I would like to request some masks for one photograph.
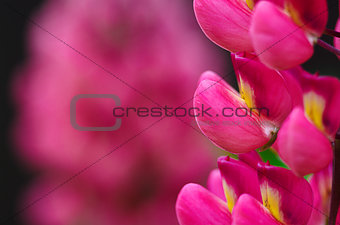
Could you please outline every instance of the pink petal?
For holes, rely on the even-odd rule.
[[[337,78],[328,76],[322,76],[312,75],[300,68],[299,71],[295,75],[295,76],[299,82],[303,92],[305,111],[309,117],[317,127],[327,135],[330,139],[334,139],[335,134],[340,126],[340,82]]]
[[[250,29],[250,33],[255,51],[262,62],[271,68],[282,70],[292,68],[301,64],[310,58],[313,53],[313,46],[303,30],[299,27],[282,11],[278,7],[271,3],[266,1],[261,1],[256,5]]]
[[[237,160],[231,158],[227,156],[228,157],[220,157],[218,160],[218,166],[222,176],[223,186],[226,197],[229,210],[232,211],[234,206],[236,203],[238,198],[243,194],[249,194],[259,201],[261,201],[261,195],[257,175],[256,167],[253,168],[244,163]]]
[[[205,72],[201,75],[199,79],[198,84],[202,82],[204,80],[208,80],[213,81],[222,85],[227,86],[225,87],[230,87],[226,82],[224,79],[214,72],[211,71],[207,71]]]
[[[267,208],[264,207],[261,203],[251,196],[247,194],[243,194],[239,199],[235,207],[234,208],[232,215],[233,220],[232,225],[283,225],[277,221],[270,213]]]
[[[219,197],[223,200],[226,201],[226,200],[222,184],[222,180],[220,172],[218,169],[214,169],[209,175],[207,186],[209,191],[210,191],[214,194]]]
[[[334,46],[338,49],[340,49],[340,38],[335,37],[334,40]],[[340,20],[339,18],[335,29],[335,30],[339,32],[340,32]],[[339,58],[340,60],[340,56],[338,56]]]
[[[270,69],[260,62],[255,57],[245,58],[239,55],[232,55],[232,56],[234,66],[238,79],[239,89],[242,91],[250,91],[252,106],[247,106],[258,110],[261,116],[266,117],[273,122],[276,126],[280,126],[281,124],[295,106],[296,103],[294,99],[297,93],[301,95],[301,91],[298,83],[290,77],[285,75],[289,72],[283,73]],[[280,98],[280,101],[276,100]]]
[[[302,26],[306,30],[316,36],[321,36],[323,32],[326,27],[328,16],[327,0],[286,0],[286,8],[297,25]]]
[[[216,225],[227,225],[231,224],[231,216],[227,208],[226,203],[216,196],[211,193],[207,190],[199,185],[195,184],[188,184],[184,186],[179,194],[176,205],[176,211],[178,219],[180,225],[205,225],[209,224]]]
[[[266,165],[264,164],[259,164],[258,171],[258,176],[262,195],[263,203],[270,211],[275,218],[284,224],[297,224],[302,225],[307,224],[312,211],[313,193],[309,183],[302,177],[295,176],[291,171],[284,168]]]
[[[300,108],[295,108],[292,112],[282,126],[278,134],[277,143],[277,149],[279,154],[282,159],[293,171],[293,172],[299,176],[303,176],[308,174],[317,172],[328,166],[328,165],[332,159],[332,147],[329,140],[306,118],[302,109]]]
[[[294,67],[294,68],[288,70],[280,71],[280,72],[287,82],[286,81],[287,88],[289,91],[291,95],[294,107],[295,106],[302,106],[303,104],[303,95],[302,90],[299,83],[297,82],[296,81],[296,73],[302,68],[298,67]],[[297,87],[298,85],[298,89]]]
[[[309,220],[308,225],[314,225],[327,224],[328,215],[329,215],[330,206],[330,202],[332,183],[332,165],[331,163],[328,167],[313,175],[310,180],[310,184],[312,188],[314,196],[313,209],[311,216]]]
[[[252,151],[247,153],[239,154],[238,156],[240,161],[243,162],[253,168],[257,168],[257,164],[260,162],[262,162],[262,160],[258,153],[254,150]]]
[[[205,80],[200,83],[195,93],[194,100],[194,106],[199,110],[200,114],[196,118],[197,123],[202,131],[212,142],[228,151],[235,153],[245,153],[260,147],[267,143],[269,140],[268,134],[264,134],[264,125],[260,119],[256,114],[251,114],[244,101],[234,89],[230,86],[225,86],[210,80]],[[201,113],[205,111],[204,115]]]
[[[252,51],[252,45],[248,33],[251,16],[251,11],[248,7],[245,1],[229,0],[194,0],[194,8],[197,20],[205,34],[215,43],[223,48],[233,52],[244,51]]]

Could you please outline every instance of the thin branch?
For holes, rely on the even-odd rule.
[[[326,35],[335,37],[340,38],[340,32],[335,31],[335,30],[325,28],[327,29],[324,31],[325,36]]]
[[[340,50],[325,42],[320,39],[318,39],[317,44],[325,49],[338,56],[340,56]]]

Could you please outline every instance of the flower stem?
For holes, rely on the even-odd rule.
[[[334,225],[336,224],[337,214],[339,208],[340,202],[340,129],[339,129],[336,135],[335,141],[334,144],[334,150],[333,171],[332,192],[331,202],[331,206],[329,220],[329,225]]]
[[[317,44],[327,50],[336,55],[340,56],[340,50],[325,42],[320,39],[318,39]]]
[[[340,38],[340,32],[338,32],[334,30],[330,29],[326,29],[324,32],[325,35],[331,36],[335,37]]]

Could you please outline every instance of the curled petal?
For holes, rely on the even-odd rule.
[[[326,76],[322,76],[312,75],[308,73],[300,68],[300,73],[296,73],[296,77],[300,83],[303,91],[304,99],[305,111],[309,117],[320,130],[326,131],[330,135],[334,137],[337,130],[340,125],[340,114],[338,113],[340,109],[340,82],[337,78]]]
[[[258,153],[257,154],[256,150],[255,150],[250,152],[241,154],[238,155],[240,161],[245,163],[251,167],[253,168],[257,168],[257,164],[260,162],[262,162],[262,160]]]
[[[328,76],[322,76],[312,75],[305,71],[301,68],[299,68],[299,72],[295,73],[295,76],[299,82],[303,92],[303,98],[305,111],[309,119],[323,132],[331,139],[333,139],[340,125],[340,82],[337,78]]]
[[[230,87],[226,82],[224,79],[214,72],[210,71],[207,71],[203,73],[200,77],[198,83],[199,84],[204,80],[208,80],[213,81],[222,85],[228,88]]]
[[[253,50],[251,42],[248,34],[251,17],[251,11],[248,7],[245,1],[229,0],[194,0],[194,6],[195,14],[199,24],[206,35],[214,42],[221,47],[233,52],[244,51],[251,51]]]
[[[227,156],[228,157],[220,157],[218,160],[218,166],[221,173],[224,191],[226,196],[229,211],[232,212],[233,208],[236,203],[238,198],[243,194],[249,194],[259,201],[261,201],[261,195],[258,182],[256,168],[257,167],[253,168],[246,164],[237,160],[231,158]]]
[[[317,172],[328,166],[331,161],[333,156],[331,143],[305,116],[303,110],[300,108],[295,108],[292,112],[282,126],[278,134],[277,142],[276,146],[279,154],[285,163],[291,168],[293,172],[299,176],[303,176],[308,174]]]
[[[310,184],[312,188],[314,197],[313,208],[313,210],[311,216],[309,220],[308,225],[314,225],[327,224],[328,214],[329,216],[330,204],[332,184],[332,165],[331,163],[328,167],[313,175],[310,180]]]
[[[294,107],[295,106],[302,106],[303,104],[303,95],[302,90],[300,86],[299,82],[296,81],[296,75],[295,75],[300,69],[300,67],[295,67],[292,69],[281,71],[280,72],[285,79],[286,81],[287,88],[289,91],[291,95]]]
[[[219,170],[218,169],[214,169],[209,175],[207,186],[209,191],[210,191],[214,194],[219,197],[223,200],[226,201],[226,200],[223,188],[221,175]]]
[[[219,225],[231,225],[231,216],[227,208],[226,203],[216,196],[204,188],[199,185],[195,184],[188,184],[184,186],[179,194],[176,204],[176,211],[178,219],[180,225],[204,225],[208,224]]]
[[[250,29],[250,34],[255,51],[261,61],[269,67],[280,70],[290,69],[301,64],[310,58],[313,53],[313,48],[312,41],[308,39],[304,30],[295,24],[285,13],[272,3],[265,1],[261,1],[256,5]]]
[[[334,37],[334,46],[338,49],[340,49],[340,38]],[[335,29],[335,30],[339,32],[340,32],[340,20],[339,18]],[[339,58],[340,60],[340,56],[338,56]]]
[[[276,70],[270,69],[260,62],[254,57],[250,58],[246,58],[233,54],[232,57],[235,70],[238,80],[239,87],[241,94],[245,99],[248,107],[258,111],[260,115],[266,117],[277,126],[280,126],[281,124],[291,111],[296,105],[295,96],[301,96],[301,90],[297,81],[286,74],[290,72],[281,73]],[[280,98],[280,101],[276,100]]]
[[[318,37],[322,35],[323,32],[326,27],[328,17],[328,13],[327,2],[326,0],[285,0],[285,7],[288,12],[296,24],[304,27],[302,28]]]
[[[232,225],[250,225],[248,224],[257,225],[281,225],[281,223],[277,221],[265,207],[257,200],[251,196],[247,194],[243,194],[239,199],[232,213],[232,216],[233,220]]]
[[[196,116],[196,120],[201,130],[212,142],[228,151],[235,153],[245,153],[260,147],[267,143],[269,140],[269,134],[265,134],[263,121],[261,121],[258,115],[252,114],[241,97],[233,88],[228,85],[228,87],[225,86],[210,80],[205,80],[200,83],[195,93],[194,100],[194,107],[202,113]]]
[[[268,208],[271,213],[276,219],[284,224],[298,224],[302,225],[307,224],[312,211],[313,203],[313,192],[308,182],[302,177],[295,176],[291,171],[284,168],[266,165],[264,164],[259,164],[258,169],[258,175],[261,191],[264,206]]]

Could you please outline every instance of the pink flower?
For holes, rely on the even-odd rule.
[[[310,182],[314,195],[313,211],[310,219],[308,225],[326,225],[330,222],[328,216],[330,212],[330,208],[332,188],[332,171],[333,167],[331,163],[329,166],[317,173],[313,174],[310,180]],[[336,220],[336,224],[340,224],[340,209],[338,212]]]
[[[286,169],[267,165],[259,163],[257,169],[242,162],[225,157],[219,159],[219,169],[222,177],[214,176],[216,186],[222,182],[226,197],[226,201],[218,197],[219,193],[215,194],[211,188],[211,192],[196,184],[188,184],[184,186],[179,195],[177,200],[176,209],[178,220],[181,225],[198,224],[210,224],[214,225],[223,224],[243,225],[254,224],[271,224],[275,225],[284,224],[307,224],[311,214],[312,209],[313,195],[312,190],[308,182],[303,178],[296,177],[292,172]]]
[[[269,67],[281,70],[292,68],[301,64],[310,58],[313,53],[313,46],[316,41],[322,34],[326,26],[328,15],[327,2],[324,0],[317,0],[309,1],[303,0],[299,1],[295,0],[284,0],[284,7],[273,3],[269,1],[261,1],[256,4],[250,28],[250,34],[254,49],[261,61]]]
[[[271,0],[267,1],[249,0],[244,1],[228,0],[194,0],[194,7],[197,20],[205,34],[214,42],[218,45],[232,52],[255,52],[263,63],[271,68],[283,70],[295,67],[304,62],[312,56],[313,52],[313,46],[316,41],[322,34],[327,23],[328,13],[326,0],[301,1],[293,0]]]
[[[311,75],[299,67],[289,70],[279,72],[268,68],[252,56],[248,54],[247,59],[233,54],[233,59],[240,92],[239,94],[230,86],[215,74],[211,72],[203,73],[194,98],[194,106],[200,109],[209,109],[209,114],[203,114],[195,118],[203,133],[216,145],[230,152],[237,153],[243,153],[260,148],[269,148],[275,140],[276,133],[278,132],[278,139],[274,146],[284,161],[293,171],[296,175],[300,176],[319,171],[327,166],[333,157],[331,143],[340,124],[340,83],[338,79],[330,77],[320,77]]]
[[[217,145],[228,151],[235,153],[244,153],[262,147],[274,136],[284,120],[295,106],[302,104],[301,91],[296,80],[293,79],[289,71],[278,72],[270,69],[255,59],[244,58],[240,56],[235,55],[233,60],[238,82],[240,93],[238,93],[228,84],[212,72],[207,72],[202,75],[201,81],[194,95],[194,106],[200,109],[210,109],[208,114],[201,115],[196,118],[198,124],[203,133],[212,141]],[[280,97],[280,101],[276,100]]]
[[[330,210],[330,204],[332,185],[332,164],[329,165],[329,166],[317,173],[313,174],[313,175],[310,180],[310,182],[314,195],[313,211],[309,222],[308,225],[327,225],[328,217]]]
[[[194,8],[197,20],[205,34],[214,42],[218,45],[232,52],[248,51],[252,51],[253,49],[249,35],[249,29],[252,12],[246,2],[247,1],[227,0],[194,0]]]
[[[319,171],[326,167],[332,159],[333,153],[331,143],[334,139],[335,134],[340,124],[340,117],[339,113],[340,107],[340,83],[338,79],[326,76],[320,77],[309,74],[301,69],[297,69],[294,75],[300,83],[303,93],[304,108],[297,108],[292,111],[290,115],[284,123],[279,131],[276,146],[279,154],[284,161],[297,175],[302,176],[310,173],[314,173]]]
[[[239,52],[253,52],[254,50],[251,39],[249,34],[249,30],[253,14],[253,7],[259,0],[247,0],[243,1],[233,0],[194,0],[194,9],[197,20],[203,31],[209,39],[210,39],[215,43],[225,49],[234,53]],[[276,4],[282,5],[284,0],[270,0]]]
[[[334,37],[334,46],[338,49],[340,49],[340,38],[338,37]],[[340,20],[339,18],[335,29],[335,30],[339,32],[340,32]]]

